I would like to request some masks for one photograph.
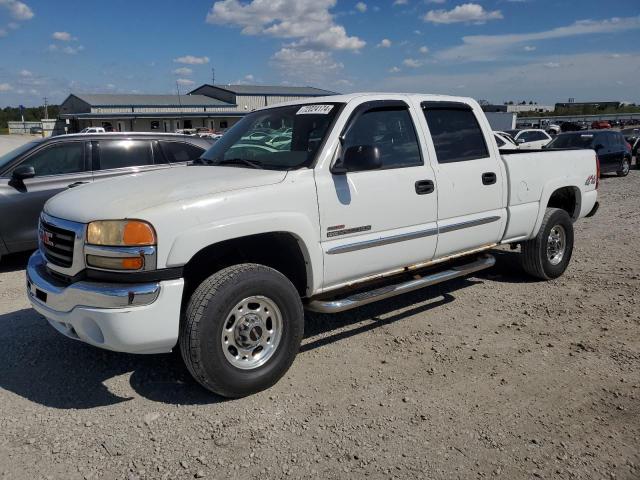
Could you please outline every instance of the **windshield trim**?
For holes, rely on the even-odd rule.
[[[294,107],[301,107],[313,105],[332,105],[337,109],[333,117],[327,128],[324,137],[313,156],[306,161],[297,166],[284,168],[276,168],[272,165],[266,164],[262,165],[263,169],[267,170],[290,171],[304,168],[311,169],[315,168],[319,154],[324,148],[328,139],[333,132],[337,121],[346,105],[346,102],[322,101],[314,101],[308,102],[280,105],[258,109],[249,113],[239,121],[242,121],[254,114],[262,114],[266,111],[274,111]],[[253,168],[248,166],[244,167],[241,165],[220,165],[206,162],[211,160],[206,158],[207,149],[200,158],[205,161],[197,165],[216,166],[222,166],[226,167],[231,166],[241,168]],[[229,130],[233,129],[237,124],[236,122]],[[212,144],[211,148],[214,148],[216,144]]]

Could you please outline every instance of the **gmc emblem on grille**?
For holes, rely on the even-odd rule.
[[[40,235],[40,239],[43,244],[47,246],[54,246],[54,242],[52,240],[53,234],[50,232],[43,230],[41,230]]]

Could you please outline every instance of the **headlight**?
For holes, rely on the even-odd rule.
[[[148,246],[156,244],[156,235],[154,229],[149,223],[138,220],[107,220],[91,222],[87,228],[87,244],[107,246]]]

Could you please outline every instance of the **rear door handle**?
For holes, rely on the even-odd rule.
[[[79,182],[75,182],[68,185],[68,188],[73,188],[80,185],[89,183],[90,182],[82,181],[77,181]]]
[[[495,184],[497,180],[497,175],[493,172],[487,172],[482,174],[482,183],[485,185],[490,185]]]
[[[433,181],[431,180],[421,180],[415,182],[415,190],[418,195],[422,195],[431,193],[435,190],[435,186]]]

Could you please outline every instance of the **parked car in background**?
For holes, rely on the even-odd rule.
[[[521,150],[533,150],[540,149],[547,145],[553,138],[548,133],[541,129],[528,129],[524,130],[520,130],[515,134],[514,139]]]
[[[210,140],[168,134],[121,133],[105,133],[101,134],[72,134],[31,141],[0,157],[0,237],[0,255],[37,248],[37,226],[39,216],[44,204],[49,198],[62,191],[102,179],[165,168],[183,166],[196,159],[213,144]]]
[[[612,129],[611,124],[607,121],[595,121],[591,123],[591,129]]]
[[[636,127],[634,128],[627,128],[622,130],[621,132],[625,139],[631,147],[632,155],[636,157],[636,167],[640,169],[640,165],[638,161],[638,157],[640,144],[640,128]]]
[[[512,137],[504,132],[498,131],[494,131],[493,134],[499,149],[502,150],[517,150],[519,149],[518,145]]]
[[[560,133],[561,131],[560,125],[558,124],[549,124],[546,126],[546,130],[548,134],[552,135],[556,135]]]
[[[31,127],[29,133],[33,135],[42,135],[43,133],[43,128],[41,127],[33,126],[35,127]]]
[[[106,133],[105,128],[101,127],[87,127],[83,129],[78,133],[84,134],[91,133]]]
[[[561,134],[563,132],[579,131],[583,129],[581,124],[577,122],[564,121],[566,122],[561,122],[560,127]]]
[[[630,148],[624,137],[620,132],[612,131],[593,130],[560,134],[547,145],[546,149],[573,149],[577,148],[590,149],[595,151],[599,159],[601,173],[615,173],[619,176],[625,176],[629,173],[631,162],[631,153]]]

